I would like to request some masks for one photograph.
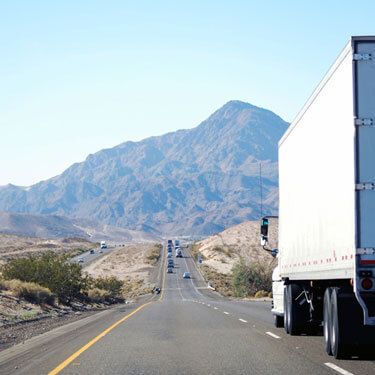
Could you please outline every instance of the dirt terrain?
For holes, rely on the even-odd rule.
[[[242,258],[248,263],[256,262],[273,267],[276,263],[274,258],[260,246],[260,225],[259,221],[248,221],[229,228],[220,233],[205,239],[196,243],[194,249],[203,255],[203,265],[208,267],[221,274],[230,274],[233,266],[237,262]],[[270,219],[269,232],[270,247],[273,248],[277,247],[277,243],[278,223],[277,219]]]
[[[14,235],[0,234],[0,264],[5,262],[7,260],[19,256],[23,256],[31,254],[39,254],[46,251],[53,251],[57,253],[68,253],[72,255],[82,252],[99,245],[84,239],[78,238],[45,239],[34,237],[25,237]]]
[[[94,313],[98,310],[108,308],[107,304],[99,303],[73,303],[69,306],[59,305],[50,306],[30,303],[23,299],[15,296],[9,291],[0,290],[0,351],[10,346],[23,341],[38,334],[48,331],[54,328]],[[120,247],[96,260],[86,267],[84,271],[95,277],[115,276],[124,281],[124,297],[130,302],[143,294],[150,293],[157,282],[159,267],[160,246],[154,243],[141,243]],[[75,252],[77,248],[93,248],[93,243],[83,240],[76,239],[62,240],[47,240],[9,235],[1,235],[2,242],[0,249],[0,259],[5,260],[12,257],[41,252],[47,249],[59,252]]]
[[[7,291],[0,291],[0,351],[18,343],[22,342],[34,336],[48,331],[54,328],[90,315],[101,309],[107,308],[107,306],[100,304],[90,304],[75,303],[70,306],[58,305],[52,306],[46,305],[40,306],[40,305],[28,302],[21,298],[17,298]]]
[[[83,271],[95,278],[102,277],[114,276],[125,282],[125,295],[132,297],[150,292],[155,285],[157,278],[158,267],[155,267],[160,253],[160,249],[156,243],[138,243],[136,244],[131,244],[120,247],[86,266]]]

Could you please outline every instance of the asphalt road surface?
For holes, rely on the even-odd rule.
[[[208,290],[188,252],[184,249],[184,258],[174,258],[176,266],[173,274],[166,274],[165,257],[163,258],[162,293],[151,298],[147,298],[132,306],[128,305],[99,313],[83,320],[64,326],[0,353],[0,374],[6,374],[184,374],[357,374],[375,374],[375,362],[357,359],[337,361],[325,354],[322,336],[291,337],[285,334],[283,329],[278,329],[273,326],[269,302],[255,302],[229,301]],[[181,279],[184,271],[189,271],[193,279]]]

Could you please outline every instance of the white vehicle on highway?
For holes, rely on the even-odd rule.
[[[293,336],[313,331],[323,324],[325,351],[338,359],[373,352],[375,347],[375,94],[375,37],[353,37],[279,142],[279,206],[278,265],[273,274],[273,311],[276,326],[284,325],[285,331]],[[264,216],[261,227],[261,245],[267,246],[269,218]]]
[[[100,248],[103,249],[107,249],[107,245],[105,241],[101,241],[100,244]]]
[[[83,258],[78,258],[77,262],[80,263],[84,263],[84,262]]]
[[[184,272],[183,274],[183,278],[186,279],[190,279],[190,273],[188,272]]]

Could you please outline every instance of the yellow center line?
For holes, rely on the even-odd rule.
[[[102,332],[81,348],[74,353],[64,361],[55,368],[48,373],[48,375],[54,375],[58,374],[66,367],[76,359],[81,354],[88,349],[120,324],[125,321],[140,310],[152,302],[147,302],[116,322]]]

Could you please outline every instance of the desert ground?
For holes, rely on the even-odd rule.
[[[221,274],[230,274],[233,266],[237,262],[241,259],[248,263],[254,262],[258,262],[271,267],[276,266],[276,260],[266,251],[260,245],[260,226],[259,221],[248,221],[229,228],[220,233],[198,242],[195,246],[195,251],[203,254],[203,264]],[[277,248],[277,243],[278,223],[277,219],[270,219],[269,232],[270,248]]]
[[[155,267],[161,253],[160,245],[153,243],[143,243],[129,244],[116,249],[94,261],[84,268],[84,272],[94,278],[101,277],[106,277],[113,276],[123,281],[127,290],[128,297],[135,297],[136,295],[143,294],[150,292],[155,285],[157,278],[158,267]]]

